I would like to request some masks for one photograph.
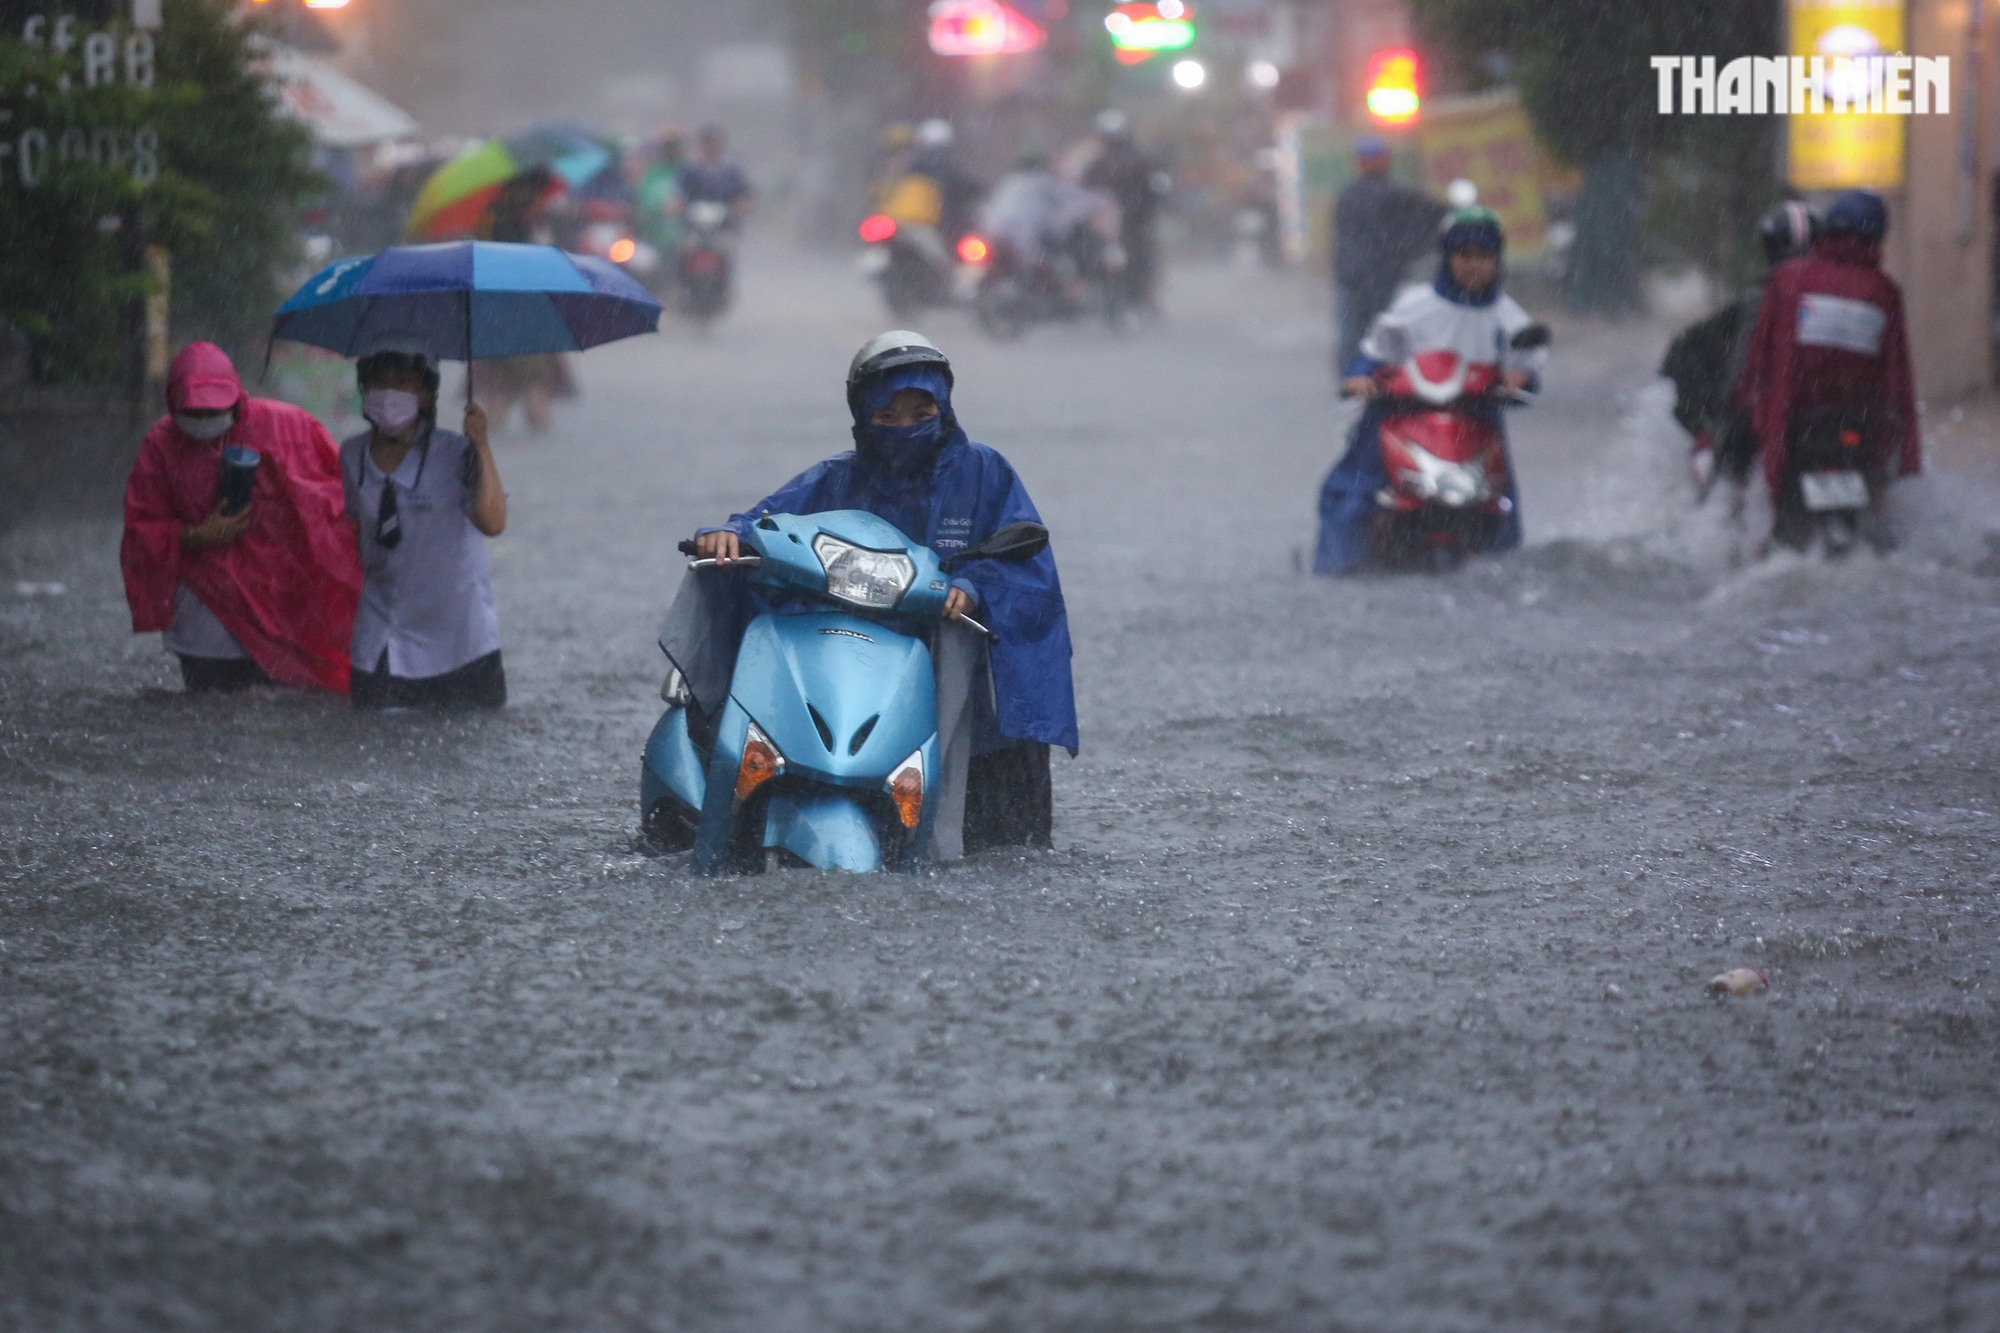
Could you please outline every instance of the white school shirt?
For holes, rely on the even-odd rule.
[[[394,549],[383,549],[375,539],[385,476],[370,457],[371,432],[349,438],[340,449],[347,515],[357,522],[364,579],[349,658],[356,671],[374,671],[386,650],[390,675],[406,679],[427,679],[449,673],[500,649],[500,633],[491,591],[485,538],[469,519],[475,493],[476,454],[465,436],[435,428],[411,447],[393,475],[403,538]]]

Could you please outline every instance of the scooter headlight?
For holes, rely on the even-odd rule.
[[[914,581],[915,565],[905,554],[866,550],[823,534],[814,539],[813,549],[826,571],[828,596],[858,606],[873,609],[893,608]]]
[[[892,774],[887,783],[888,790],[901,822],[906,829],[914,831],[921,819],[924,797],[924,765],[921,749],[911,754]]]
[[[782,754],[757,724],[751,722],[748,726],[734,790],[735,799],[739,802],[745,800],[767,782],[781,775],[785,770],[786,762]]]

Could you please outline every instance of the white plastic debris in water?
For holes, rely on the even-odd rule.
[[[15,595],[25,598],[50,597],[59,597],[66,594],[66,585],[61,582],[45,582],[17,581],[14,585]]]
[[[1707,984],[1706,990],[1711,994],[1744,998],[1770,989],[1768,978],[1758,969],[1745,967],[1727,971],[1711,979]]]

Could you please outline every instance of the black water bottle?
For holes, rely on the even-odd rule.
[[[242,446],[233,446],[222,450],[218,490],[218,500],[222,505],[225,516],[235,517],[248,507],[251,499],[256,471],[261,462],[261,456],[256,450]]]

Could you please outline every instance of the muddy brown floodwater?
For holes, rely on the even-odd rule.
[[[843,443],[839,379],[849,350],[885,322],[844,269],[753,253],[744,304],[705,342],[677,331],[593,354],[555,437],[500,442],[515,518],[493,555],[514,703],[497,717],[371,716],[273,691],[226,703],[183,698],[156,641],[127,635],[109,521],[40,521],[0,543],[0,1319],[4,1329],[963,1330],[1971,1330],[2000,1328],[2000,1123],[1996,1123],[2000,583],[1981,562],[1978,443],[1906,497],[1910,544],[1893,558],[1732,566],[1713,516],[1690,515],[1652,367],[1661,329],[1563,327],[1547,402],[1515,420],[1531,549],[1451,577],[1315,582],[1293,572],[1336,428],[1315,291],[1218,271],[1180,275],[1170,324],[1111,341],[1081,328],[990,346],[955,315],[928,324],[959,360],[964,421],[1015,459],[1050,520],[1071,600],[1086,750],[1057,768],[1057,851],[986,858],[921,878],[781,874],[706,882],[632,851],[639,747],[658,707],[653,625],[679,575],[672,542]],[[1769,993],[1717,1000],[1706,981],[1738,965],[1765,971]]]

